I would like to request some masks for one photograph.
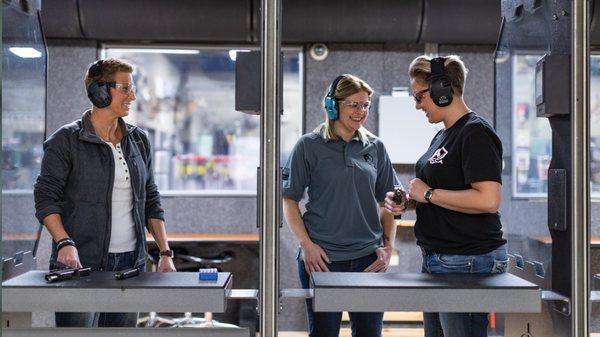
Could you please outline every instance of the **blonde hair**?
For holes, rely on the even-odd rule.
[[[84,81],[86,88],[94,81],[112,82],[114,79],[114,75],[118,72],[133,73],[133,66],[125,61],[113,58],[109,58],[102,61],[101,74],[96,76],[91,76],[89,69],[93,65],[91,64],[84,78]]]
[[[338,82],[334,91],[334,99],[338,102],[343,100],[352,95],[362,91],[366,92],[369,98],[373,96],[374,91],[368,83],[356,76],[351,74],[343,74],[341,79]],[[333,128],[334,120],[330,120],[326,112],[325,115],[325,121],[313,131],[319,134],[326,141],[338,139],[338,137],[335,133]],[[367,129],[361,126],[357,132],[360,140],[365,145],[368,141],[368,136],[374,136]],[[338,114],[339,112],[339,103],[338,105]],[[329,89],[328,87],[327,93],[329,93]]]
[[[457,95],[462,95],[468,71],[463,61],[456,55],[448,55],[450,56],[445,56],[444,69],[447,76],[451,82],[452,88]],[[431,65],[429,56],[422,55],[414,59],[410,64],[408,73],[411,80],[415,80],[419,83],[429,85],[431,82]]]

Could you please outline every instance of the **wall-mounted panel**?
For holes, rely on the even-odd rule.
[[[105,0],[101,1],[85,0],[79,0],[81,25],[84,34],[87,38],[107,41],[124,40],[175,41],[212,42],[248,42],[250,30],[250,0],[221,0],[216,2],[208,0],[173,0],[169,1],[157,0]]]
[[[500,28],[501,16],[500,1],[496,0],[456,0],[452,1],[442,0],[424,0],[424,12],[422,30],[419,43],[458,44],[496,44]]]
[[[358,42],[362,43],[393,42],[411,43],[417,41],[420,25],[422,0],[408,0],[400,1],[378,0],[365,1],[357,0],[332,0],[328,1],[316,0],[287,0],[282,2],[282,27],[283,41],[288,43],[305,42]],[[256,19],[254,27],[260,29],[260,19],[257,8],[255,10]]]
[[[591,18],[590,31],[589,36],[591,45],[600,45],[600,0],[590,0],[590,7],[591,12],[590,16]]]
[[[46,38],[82,38],[83,36],[80,29],[78,7],[77,0],[54,0],[50,1],[43,1],[41,15],[42,13],[42,22],[44,33]]]
[[[412,96],[406,90],[389,95],[383,95],[379,97],[379,136],[386,146],[390,159],[393,164],[409,164],[414,165],[418,160],[427,150],[430,145],[431,141],[438,131],[442,129],[444,125],[438,124],[432,124],[423,116],[423,112],[417,110]],[[400,129],[399,125],[410,125],[410,127]],[[405,145],[410,143],[410,147]]]

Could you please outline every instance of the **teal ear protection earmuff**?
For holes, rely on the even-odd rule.
[[[453,92],[451,82],[445,71],[444,64],[447,58],[441,57],[430,59],[431,69],[431,74],[429,78],[430,82],[429,89],[429,93],[431,98],[436,106],[443,107],[450,105],[453,99]]]
[[[328,118],[331,120],[337,120],[339,117],[339,108],[338,103],[335,97],[335,93],[338,84],[340,80],[344,78],[344,74],[336,77],[330,86],[328,90],[327,94],[324,99],[324,106],[326,110]]]

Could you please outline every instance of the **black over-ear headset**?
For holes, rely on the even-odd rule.
[[[444,65],[446,58],[442,57],[438,57],[430,60],[431,68],[431,74],[429,78],[430,83],[429,88],[430,97],[437,106],[444,107],[450,105],[453,99],[453,91],[451,81],[446,73]]]
[[[109,88],[115,84],[113,83],[100,81],[100,77],[102,73],[102,68],[103,60],[98,60],[91,65],[88,71],[88,77],[93,78],[99,77],[93,81],[86,87],[87,91],[88,97],[94,106],[98,108],[104,108],[110,105],[112,99]]]
[[[341,75],[336,77],[332,83],[329,88],[326,96],[324,99],[324,106],[326,110],[329,120],[337,120],[339,117],[339,106],[337,101],[335,97],[335,93],[337,86],[341,79],[345,78],[345,75]]]

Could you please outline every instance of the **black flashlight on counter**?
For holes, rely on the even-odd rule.
[[[118,280],[122,280],[138,276],[140,273],[139,269],[137,268],[132,268],[120,271],[119,271],[115,273],[115,278]]]

